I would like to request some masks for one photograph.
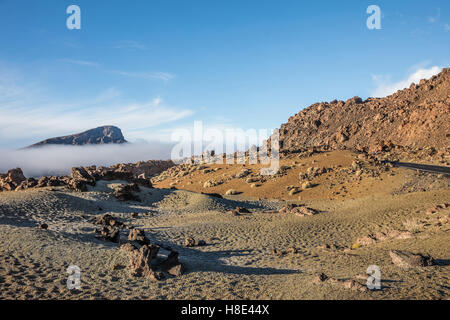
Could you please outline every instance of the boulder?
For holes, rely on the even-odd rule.
[[[144,245],[138,250],[134,250],[130,251],[130,272],[132,276],[141,276],[153,280],[161,280],[163,276],[159,273],[154,271],[151,264],[153,258],[156,257],[159,250],[159,246],[148,245]]]
[[[237,195],[238,193],[237,191],[233,189],[228,189],[230,190],[226,191],[225,195]]]
[[[185,239],[185,244],[184,242],[185,247],[194,247],[195,245],[195,239],[191,237],[189,237]]]
[[[131,243],[126,243],[122,245],[121,244],[120,249],[121,251],[130,252],[137,250],[139,250]]]
[[[292,204],[287,204],[287,205],[280,209],[279,212],[280,213],[294,214],[301,217],[306,216],[311,216],[316,214],[319,212],[316,210],[302,205]]]
[[[179,254],[175,251],[171,251],[167,258],[161,265],[161,269],[171,275],[176,277],[182,275],[184,269],[183,265],[179,262],[178,258]]]
[[[141,245],[150,245],[150,241],[146,236],[144,231],[139,229],[131,229],[129,234],[128,236],[128,240],[130,241],[134,241]]]
[[[121,185],[114,189],[113,195],[119,200],[122,201],[135,201],[139,202],[141,201],[139,197],[133,193],[135,192],[139,192],[140,190],[139,186],[137,184],[133,183],[131,184],[125,185]]]
[[[118,243],[120,238],[120,232],[119,228],[111,226],[104,226],[99,229],[95,229],[96,236],[98,239],[102,239],[104,241],[110,241],[116,243]]]
[[[99,225],[115,227],[122,229],[125,227],[124,223],[118,220],[109,214],[105,214],[95,219],[94,224]]]
[[[72,167],[70,178],[71,176],[72,180],[84,182],[89,185],[95,186],[95,179],[85,168],[81,167],[74,167],[73,169]]]
[[[419,253],[415,254],[405,251],[393,250],[389,252],[389,254],[393,263],[397,266],[401,268],[406,269],[421,267],[425,267],[435,265],[435,261],[432,257],[427,255],[423,255]]]
[[[244,213],[249,213],[251,212],[247,209],[242,207],[237,207],[233,210],[230,210],[229,213],[233,215],[238,216]]]
[[[244,169],[242,170],[235,175],[236,178],[243,178],[249,175],[252,172],[248,169]]]
[[[17,169],[12,169],[8,171],[5,175],[1,175],[0,178],[0,191],[4,190],[7,191],[11,191],[15,190],[18,186],[22,184],[23,181],[27,181],[21,169],[19,168],[15,168]]]

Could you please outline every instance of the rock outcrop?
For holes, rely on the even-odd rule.
[[[154,271],[151,264],[152,260],[156,257],[158,252],[160,248],[158,246],[148,245],[144,245],[138,250],[132,250],[130,253],[130,271],[131,275],[136,276],[141,276],[153,280],[160,280],[163,276],[159,273]]]
[[[39,147],[47,145],[77,145],[100,144],[122,144],[127,142],[124,137],[121,131],[118,127],[112,126],[104,126],[93,129],[91,129],[81,133],[65,136],[47,139],[32,145],[27,148]]]
[[[26,180],[21,169],[20,168],[16,168],[16,169],[9,170],[6,174],[0,174],[0,190],[5,190],[9,191],[14,190],[24,181]]]
[[[150,160],[148,161],[143,161],[133,164],[117,164],[110,167],[98,167],[94,166],[84,167],[76,167],[72,168],[70,176],[60,176],[42,177],[37,180],[33,178],[26,178],[20,168],[10,170],[5,174],[0,174],[0,191],[25,190],[31,188],[65,186],[76,191],[83,192],[87,191],[89,186],[95,186],[96,182],[100,180],[122,180],[142,186],[152,188],[151,177],[164,171],[176,165],[171,160]]]
[[[288,122],[282,125],[280,129],[280,151],[285,152],[300,152],[305,149],[316,147],[327,149],[355,149],[360,151],[377,152],[396,146],[416,148],[431,147],[438,149],[448,147],[450,135],[450,68],[446,68],[438,75],[428,80],[421,80],[419,84],[412,84],[409,88],[401,90],[390,96],[383,98],[369,98],[363,102],[358,96],[345,101],[337,101],[318,103],[312,105],[289,118]]]

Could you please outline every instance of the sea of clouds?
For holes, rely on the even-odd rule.
[[[4,149],[0,151],[0,173],[4,173],[10,169],[15,168],[21,168],[26,177],[38,177],[46,175],[65,175],[69,174],[72,167],[93,165],[102,166],[110,166],[117,163],[135,163],[139,161],[156,160],[170,160],[172,145],[159,142],[151,142],[145,143],[102,145],[95,145],[77,146],[51,145],[42,147],[16,150]]]

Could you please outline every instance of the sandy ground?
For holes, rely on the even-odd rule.
[[[202,184],[214,174],[226,175],[242,170],[242,166],[226,166],[212,173],[185,176],[181,179],[168,179],[157,184],[155,189],[140,188],[141,203],[116,201],[110,192],[117,182],[100,182],[87,193],[71,192],[62,187],[0,193],[0,299],[448,299],[450,295],[450,247],[449,208],[432,215],[426,215],[427,209],[449,201],[448,177],[421,174],[396,168],[375,177],[363,176],[361,180],[345,174],[332,173],[318,177],[313,188],[292,196],[285,190],[287,185],[298,184],[298,173],[307,169],[299,163],[285,175],[252,188],[245,182],[232,179],[220,186],[205,189]],[[126,223],[145,230],[152,242],[170,246],[180,252],[180,260],[186,267],[186,273],[177,278],[168,276],[160,282],[129,275],[128,256],[116,244],[95,239],[91,217],[109,213]],[[382,275],[382,290],[362,292],[327,283],[313,283],[314,276],[322,272],[336,279],[353,279],[362,284],[366,282],[366,270],[369,265],[379,265]],[[391,249],[431,254],[438,265],[423,268],[404,270],[394,265],[388,255]],[[378,230],[409,230],[414,235],[408,239],[390,239],[365,246],[356,246],[356,239]],[[307,164],[348,166],[355,156],[346,152],[298,160]],[[314,216],[302,217],[276,212],[285,204],[286,200],[307,205],[321,212]],[[66,286],[68,265],[78,265],[81,270],[81,290],[69,290]],[[220,199],[199,194],[200,191],[224,193],[232,187],[244,193]],[[205,240],[207,246],[188,248],[182,246],[186,237]],[[237,206],[249,208],[251,213],[235,216],[226,212]],[[296,247],[299,252],[278,256],[271,251],[284,249]],[[172,190],[167,187],[177,180],[177,187],[191,190]],[[36,227],[40,223],[48,223],[48,230],[41,230]],[[335,194],[343,185],[347,191]],[[131,218],[132,211],[138,213],[138,217]],[[330,249],[318,248],[326,243]],[[168,252],[161,250],[161,259]],[[423,180],[431,183],[423,186]]]

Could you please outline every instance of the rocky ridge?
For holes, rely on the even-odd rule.
[[[120,144],[127,143],[121,131],[118,127],[107,125],[109,126],[103,126],[85,131],[81,133],[66,136],[58,137],[47,139],[32,145],[27,148],[41,147],[48,145],[78,145],[101,144]]]
[[[280,150],[286,153],[302,151],[306,148],[317,147],[328,149],[355,149],[359,151],[377,152],[387,150],[394,146],[400,146],[406,148],[420,148],[431,147],[437,149],[448,147],[450,135],[450,68],[446,68],[439,74],[428,80],[421,80],[418,85],[413,83],[410,87],[384,98],[369,98],[364,101],[357,96],[346,101],[321,102],[311,105],[290,118],[280,129]]]

